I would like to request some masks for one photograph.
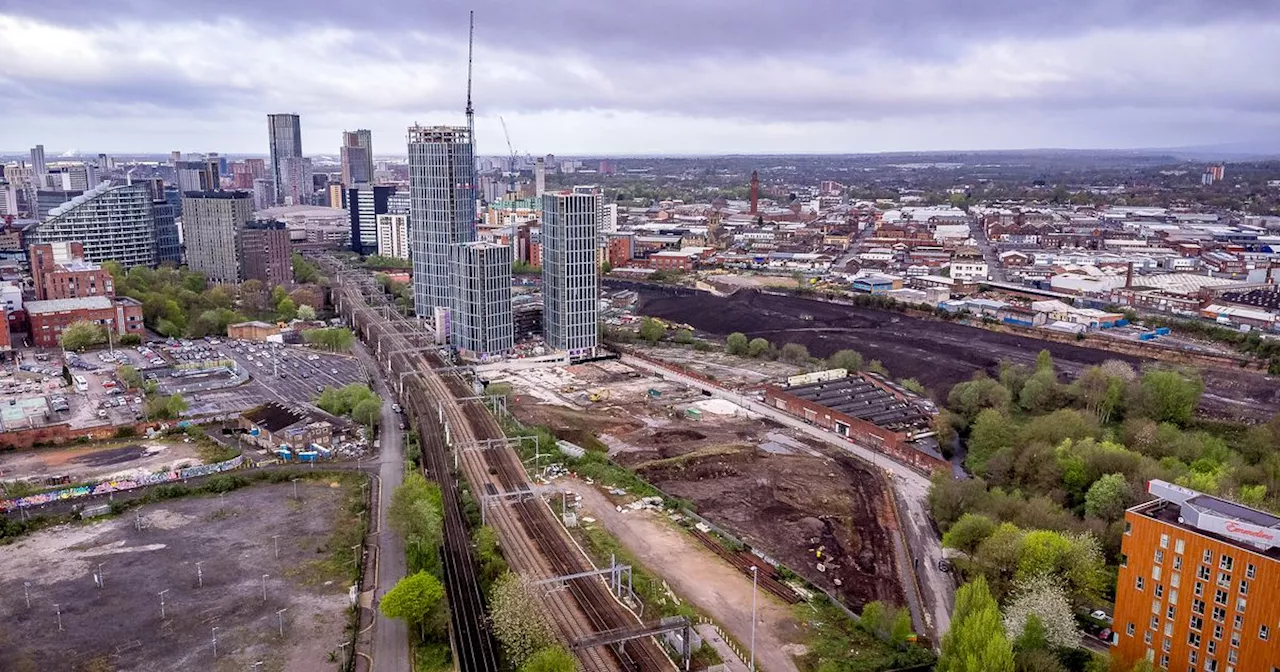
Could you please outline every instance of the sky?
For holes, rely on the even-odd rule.
[[[1174,147],[1280,139],[1280,14],[1272,0],[783,0],[747,2],[740,0],[540,0],[536,2],[424,0],[221,0],[213,3],[160,0],[0,0],[0,151],[21,151],[41,142],[48,151],[266,153],[266,114],[300,113],[305,154],[336,154],[342,129],[371,128],[376,155],[403,155],[407,125],[464,123],[467,11],[476,10],[474,93],[478,153],[507,154],[503,120],[515,152],[559,155],[831,153],[965,149]]]

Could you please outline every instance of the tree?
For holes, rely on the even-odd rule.
[[[119,344],[123,346],[134,346],[141,345],[142,341],[142,337],[138,334],[134,333],[127,333],[119,337]]]
[[[498,639],[509,662],[517,668],[530,660],[537,651],[554,644],[555,636],[527,578],[508,572],[498,579],[492,587],[490,601],[490,612],[494,636]]]
[[[107,331],[102,325],[85,320],[70,323],[63,331],[60,338],[61,345],[64,350],[81,352],[90,347],[107,342],[108,338]]]
[[[1124,475],[1120,473],[1111,473],[1103,476],[1093,483],[1087,492],[1085,498],[1085,513],[1109,522],[1117,520],[1122,517],[1126,508],[1132,503],[1133,495],[1130,486]]]
[[[1104,366],[1094,366],[1084,370],[1076,382],[1076,394],[1087,410],[1094,415],[1103,424],[1109,422],[1112,416],[1122,405],[1126,385],[1128,381],[1118,376],[1111,375]]]
[[[287,322],[292,320],[296,317],[297,307],[294,301],[290,298],[286,296],[283,300],[278,303],[276,307],[277,317],[279,321]]]
[[[351,411],[351,416],[355,421],[374,429],[380,424],[381,416],[381,402],[376,399],[364,399],[356,404]]]
[[[141,388],[143,384],[143,379],[135,367],[127,365],[117,368],[117,374],[121,381],[129,388]]]
[[[1191,418],[1198,405],[1204,386],[1200,376],[1167,369],[1151,369],[1143,374],[1137,387],[1131,389],[1131,396],[1136,397],[1130,402],[1130,407],[1136,409],[1143,415],[1159,422],[1172,422],[1184,426]]]
[[[768,340],[759,337],[751,340],[748,344],[747,355],[753,358],[758,358],[769,352],[772,346]]]
[[[295,283],[304,284],[315,283],[320,279],[318,266],[308,261],[300,253],[296,252],[292,256],[292,267]]]
[[[298,307],[296,312],[297,318],[306,321],[312,321],[316,319],[317,314],[314,308],[305,304]]]
[[[1046,371],[1052,372],[1054,368],[1054,365],[1051,354],[1047,349],[1042,349],[1037,356],[1035,368],[1037,372]]]
[[[167,398],[166,406],[170,417],[178,417],[189,408],[189,405],[181,394],[175,393]]]
[[[1028,621],[1033,617],[1044,629],[1044,641],[1055,647],[1078,647],[1081,638],[1067,593],[1059,581],[1049,576],[1038,576],[1018,582],[1005,609],[1004,623],[1006,632],[1014,639],[1019,639],[1025,634]]]
[[[354,343],[354,335],[349,329],[342,327],[333,327],[322,329],[311,329],[303,332],[303,338],[307,343],[318,346],[330,352],[341,352],[348,351]]]
[[[784,345],[781,351],[781,358],[788,363],[797,364],[802,364],[807,363],[810,359],[810,355],[806,347],[801,344],[789,343]]]
[[[425,627],[427,623],[438,620],[444,600],[444,588],[437,578],[425,572],[420,571],[402,579],[382,597],[380,609],[384,616],[404,621],[411,626],[418,626],[420,641],[425,640]]]
[[[419,473],[415,471],[406,475],[405,479],[393,493],[393,498],[387,513],[388,521],[392,528],[404,538],[411,570],[424,570],[436,574],[440,571],[438,550],[442,540],[442,497],[437,485],[429,482]]]
[[[1056,375],[1050,364],[1050,368],[1039,368],[1025,383],[1019,396],[1019,405],[1030,412],[1039,414],[1048,412],[1058,408],[1061,404],[1062,396]]]
[[[681,329],[676,332],[673,340],[679,344],[686,345],[694,343],[694,337],[693,332],[687,329]]]
[[[535,653],[519,668],[519,672],[575,672],[577,668],[576,658],[560,645],[541,648]]]
[[[666,332],[667,328],[665,324],[653,318],[647,317],[642,321],[639,331],[639,336],[650,343],[655,343],[663,338]]]
[[[945,547],[958,549],[966,553],[973,554],[981,543],[991,536],[997,528],[997,522],[984,514],[966,513],[959,518],[943,536],[942,542]]]
[[[921,396],[927,396],[927,391],[924,385],[918,380],[914,378],[905,378],[898,381],[899,384],[905,389]]]
[[[1021,394],[1022,388],[1033,372],[1027,366],[1002,360],[1000,363],[999,378],[1000,383],[1007,389],[1012,397],[1016,398]]]
[[[995,409],[987,409],[980,412],[974,422],[968,445],[969,452],[966,461],[967,466],[976,473],[983,473],[988,459],[998,450],[1014,443],[1017,436],[1017,424],[1003,412]]]
[[[747,355],[748,351],[748,340],[744,333],[738,332],[730,333],[726,340],[725,350],[727,354],[740,356]]]
[[[885,377],[889,377],[889,372],[879,359],[873,359],[868,364],[866,369],[870,372],[875,373]]]
[[[965,419],[966,424],[974,421],[981,410],[990,408],[1003,409],[1008,407],[1012,398],[1010,391],[998,382],[983,375],[971,381],[955,384],[948,394],[947,403],[949,407]]]
[[[863,366],[864,362],[863,357],[859,352],[849,349],[844,349],[836,352],[827,358],[825,365],[828,369],[833,369],[842,368],[852,372],[860,370]]]
[[[1013,672],[1014,666],[1012,647],[1005,635],[999,610],[984,579],[980,577],[961,587],[956,593],[956,605],[953,611],[951,628],[943,638],[940,655],[935,668],[936,672]]]

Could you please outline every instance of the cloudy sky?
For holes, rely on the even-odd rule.
[[[372,128],[376,154],[402,154],[407,124],[461,123],[465,91],[467,9],[477,13],[475,95],[480,153],[506,153],[499,116],[505,120],[517,152],[583,154],[850,152],[942,149],[1164,147],[1276,139],[1280,134],[1280,15],[1273,0],[644,0],[540,0],[533,2],[437,0],[221,0],[215,3],[162,0],[0,0],[0,152],[43,143],[49,150],[264,153],[268,112],[299,112],[306,154],[335,153],[342,128]]]

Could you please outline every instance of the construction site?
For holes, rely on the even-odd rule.
[[[179,669],[276,671],[329,669],[349,644],[349,580],[355,556],[352,548],[335,546],[341,527],[354,527],[354,514],[346,507],[360,492],[352,480],[311,479],[300,482],[250,486],[219,495],[193,496],[146,505],[112,518],[42,529],[0,549],[0,619],[6,624],[0,637],[0,670],[138,670]]]
[[[903,595],[892,542],[893,503],[880,478],[867,468],[796,431],[760,417],[727,400],[709,398],[700,392],[617,361],[607,360],[572,366],[514,372],[493,381],[512,385],[512,412],[523,424],[549,426],[559,438],[590,450],[606,450],[614,461],[634,471],[670,497],[688,501],[699,514],[764,555],[778,561],[855,609],[874,599],[902,605]]]

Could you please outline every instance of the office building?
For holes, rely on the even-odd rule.
[[[240,191],[205,191],[183,193],[183,236],[185,243],[188,268],[205,275],[209,282],[221,284],[234,284],[240,281],[241,271],[238,255],[239,234],[252,218],[253,204],[250,194]]]
[[[42,220],[46,219],[52,210],[84,194],[84,190],[41,189],[36,192],[36,218]]]
[[[537,157],[535,164],[535,197],[541,198],[545,192],[546,164],[543,157]]]
[[[340,183],[328,184],[327,190],[328,194],[327,205],[332,208],[347,209],[347,189]]]
[[[1160,480],[1151,480],[1147,491],[1156,498],[1126,511],[1113,626],[1117,639],[1112,651],[1126,669],[1144,658],[1157,670],[1233,672],[1274,672],[1280,661],[1280,602],[1274,599],[1280,587],[1280,517]]]
[[[286,190],[286,183],[284,177],[284,160],[290,158],[299,158],[303,157],[300,127],[300,117],[296,114],[269,114],[268,118],[270,155],[270,178],[275,186],[275,204],[286,204],[285,196],[290,194]]]
[[[13,182],[7,181],[0,181],[0,216],[10,215],[16,217],[19,213],[19,201],[17,185]]]
[[[87,191],[97,186],[99,182],[96,165],[89,163],[79,163],[81,164],[62,165],[49,169],[44,178],[44,185],[47,189],[70,191]]]
[[[281,176],[285,181],[283,188],[277,190],[282,199],[279,204],[284,205],[311,205],[315,187],[311,160],[303,157],[286,157],[281,160]]]
[[[247,224],[240,233],[239,240],[241,275],[241,281],[253,279],[261,281],[268,287],[283,285],[287,287],[292,284],[292,253],[289,232],[283,222],[275,221],[255,221]]]
[[[156,244],[157,264],[170,264],[176,267],[181,265],[182,261],[181,238],[179,227],[177,223],[177,215],[175,206],[162,196],[159,200],[153,197],[152,206]]]
[[[446,309],[450,308],[449,265],[450,248],[461,243],[474,242],[476,233],[475,181],[473,148],[469,130],[465,127],[436,126],[432,127],[413,126],[409,128],[408,156],[410,185],[410,215],[409,226],[415,311],[419,316],[433,317],[437,308]]]
[[[347,190],[347,201],[351,224],[350,239],[351,249],[360,254],[373,254],[378,248],[377,216],[389,213],[390,199],[397,189],[393,186],[371,186],[367,184],[361,184]]]
[[[276,191],[273,183],[270,179],[264,178],[259,178],[254,180],[253,185],[253,201],[255,210],[263,210],[272,207],[275,203]]]
[[[450,250],[450,282],[454,290],[453,305],[449,318],[452,343],[464,357],[481,360],[504,354],[512,348],[514,343],[514,331],[511,309],[511,274],[512,260],[510,247],[487,242],[474,242],[455,245]]]
[[[371,131],[364,129],[354,131],[344,131],[340,153],[343,185],[349,187],[357,184],[370,183],[374,182],[374,166],[371,139]]]
[[[67,326],[80,321],[96,322],[107,329],[113,340],[126,334],[134,334],[145,338],[142,304],[132,298],[95,296],[69,299],[56,299],[26,302],[25,307],[29,318],[31,341],[36,347],[49,348],[59,347],[62,333]]]
[[[99,296],[111,297],[115,295],[113,277],[99,265],[85,260],[83,243],[77,242],[56,242],[29,246],[28,257],[37,300],[66,299]]]
[[[377,255],[409,260],[408,221],[409,217],[405,214],[388,213],[376,215]]]
[[[544,194],[542,198],[543,221],[541,227],[540,249],[543,285],[543,307],[544,335],[550,348],[566,351],[573,357],[589,357],[595,355],[598,342],[598,320],[597,237],[600,199],[597,193],[579,193],[561,191]]]
[[[99,263],[115,259],[127,268],[135,265],[156,266],[156,249],[154,225],[150,194],[146,186],[140,184],[113,186],[109,183],[105,183],[50,210],[47,218],[36,227],[31,243],[79,242],[83,244],[84,257],[87,261]]]

